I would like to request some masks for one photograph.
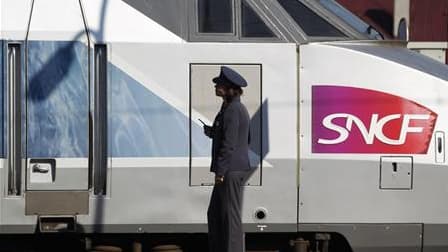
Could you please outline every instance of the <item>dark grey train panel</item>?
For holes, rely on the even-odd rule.
[[[148,0],[144,1],[138,0],[122,0],[145,15],[149,17],[175,34],[186,40],[187,40],[188,36],[188,26],[187,5],[192,1],[180,0],[172,0],[168,1],[164,0]]]
[[[448,251],[448,224],[424,224],[423,229],[424,234],[423,239],[423,252],[443,252]]]
[[[82,230],[82,232],[89,233],[100,231],[106,233],[207,233],[207,224],[111,224],[109,225],[83,225],[77,228],[78,230]],[[297,225],[293,224],[273,223],[275,224],[243,224],[244,233],[293,233],[297,232]]]
[[[88,214],[89,210],[89,191],[28,191],[25,196],[26,204],[25,209],[26,215],[67,215]]]
[[[224,5],[218,7],[212,2],[205,0],[190,0],[186,1],[178,0],[169,1],[157,0],[148,0],[144,1],[134,0],[123,0],[128,4],[186,41],[197,42],[282,42],[305,43],[311,41],[326,41],[356,39],[368,39],[366,35],[359,32],[348,23],[317,2],[307,0],[297,1],[289,1],[287,12],[277,1],[265,0],[230,0]],[[303,6],[309,16],[315,17],[310,29],[305,33],[303,28],[305,24],[298,23],[292,16],[290,11],[296,6]],[[257,29],[248,36],[245,27],[248,10],[250,14],[251,29]],[[327,29],[322,33],[317,32],[324,24],[333,29]],[[225,30],[222,25],[225,20]],[[225,6],[226,12],[221,11]]]
[[[207,233],[207,224],[119,224],[97,225],[84,225],[77,223],[76,231],[82,233],[94,233],[98,232],[107,233]],[[266,225],[254,224],[244,224],[243,227],[245,233],[297,233],[297,225],[293,224],[283,224],[270,224]],[[28,234],[36,232],[36,225],[0,225],[0,234],[9,234],[13,233],[20,234]]]
[[[379,251],[384,252],[420,252],[422,247],[423,228],[423,224],[299,224],[298,228],[300,232],[335,232],[344,236],[352,248],[354,252],[375,252]]]
[[[0,225],[0,234],[30,234],[35,233],[36,229],[36,225]]]

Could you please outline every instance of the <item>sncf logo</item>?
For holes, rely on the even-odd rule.
[[[312,153],[396,153],[423,154],[427,152],[437,116],[434,112],[414,102],[404,98],[381,92],[358,88],[334,86],[313,86],[312,91],[312,119],[313,123],[312,132]]]
[[[334,139],[326,139],[318,138],[318,144],[338,144],[347,140],[353,127],[356,126],[366,144],[374,144],[374,139],[378,139],[380,142],[391,145],[400,145],[404,144],[408,133],[418,133],[423,132],[423,127],[410,127],[410,120],[428,120],[431,115],[419,114],[407,114],[403,115],[399,114],[394,114],[386,116],[380,119],[378,114],[374,114],[372,115],[369,128],[363,123],[361,119],[353,115],[342,113],[337,113],[335,114],[330,114],[323,119],[323,126],[328,129],[336,132],[340,135]],[[382,129],[387,126],[387,124],[394,120],[401,120],[401,130],[398,139],[392,139],[386,136]],[[346,122],[344,128],[332,122],[335,118],[345,118]]]

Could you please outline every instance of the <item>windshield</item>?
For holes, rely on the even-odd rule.
[[[318,0],[321,4],[323,6],[328,10],[343,20],[359,32],[368,35],[372,39],[383,39],[383,36],[370,25],[366,23],[359,18],[355,15],[333,0]]]
[[[299,1],[295,0],[277,0],[280,4],[288,13],[307,35],[313,37],[346,37],[346,35],[322,17],[317,14],[303,3]]]

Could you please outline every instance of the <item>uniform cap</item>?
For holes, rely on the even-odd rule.
[[[218,77],[213,78],[213,82],[217,84],[225,84],[229,83],[235,85],[239,87],[246,87],[247,85],[247,81],[238,73],[234,70],[228,67],[222,65],[220,73]]]

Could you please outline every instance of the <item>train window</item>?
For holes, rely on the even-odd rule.
[[[272,32],[255,12],[248,4],[246,1],[242,1],[241,9],[242,21],[242,36],[245,37],[275,37],[275,36]]]
[[[339,17],[353,28],[359,32],[365,34],[372,39],[381,39],[381,34],[368,24],[363,21],[358,17],[345,8],[334,0],[320,0],[319,3],[329,11]]]
[[[190,64],[190,71],[190,166],[190,186],[210,185],[215,182],[213,175],[210,171],[212,140],[204,134],[202,121],[208,125],[213,125],[214,119],[220,108],[223,100],[215,96],[215,89],[212,79],[219,75],[222,64]],[[241,98],[249,113],[250,119],[250,149],[248,154],[252,168],[258,167],[247,183],[248,185],[259,186],[261,181],[261,173],[263,154],[262,149],[262,130],[268,128],[262,126],[262,122],[263,112],[267,112],[261,101],[262,83],[262,66],[259,64],[225,64],[229,67],[243,76],[249,84],[244,90],[244,94]]]
[[[233,21],[232,23],[233,15],[232,0],[197,0],[198,6],[198,27],[199,33],[233,33]]]
[[[307,35],[314,37],[347,37],[343,33],[336,28],[324,19],[315,13],[307,7],[302,3],[297,0],[277,0],[281,5],[296,22],[302,29]]]

